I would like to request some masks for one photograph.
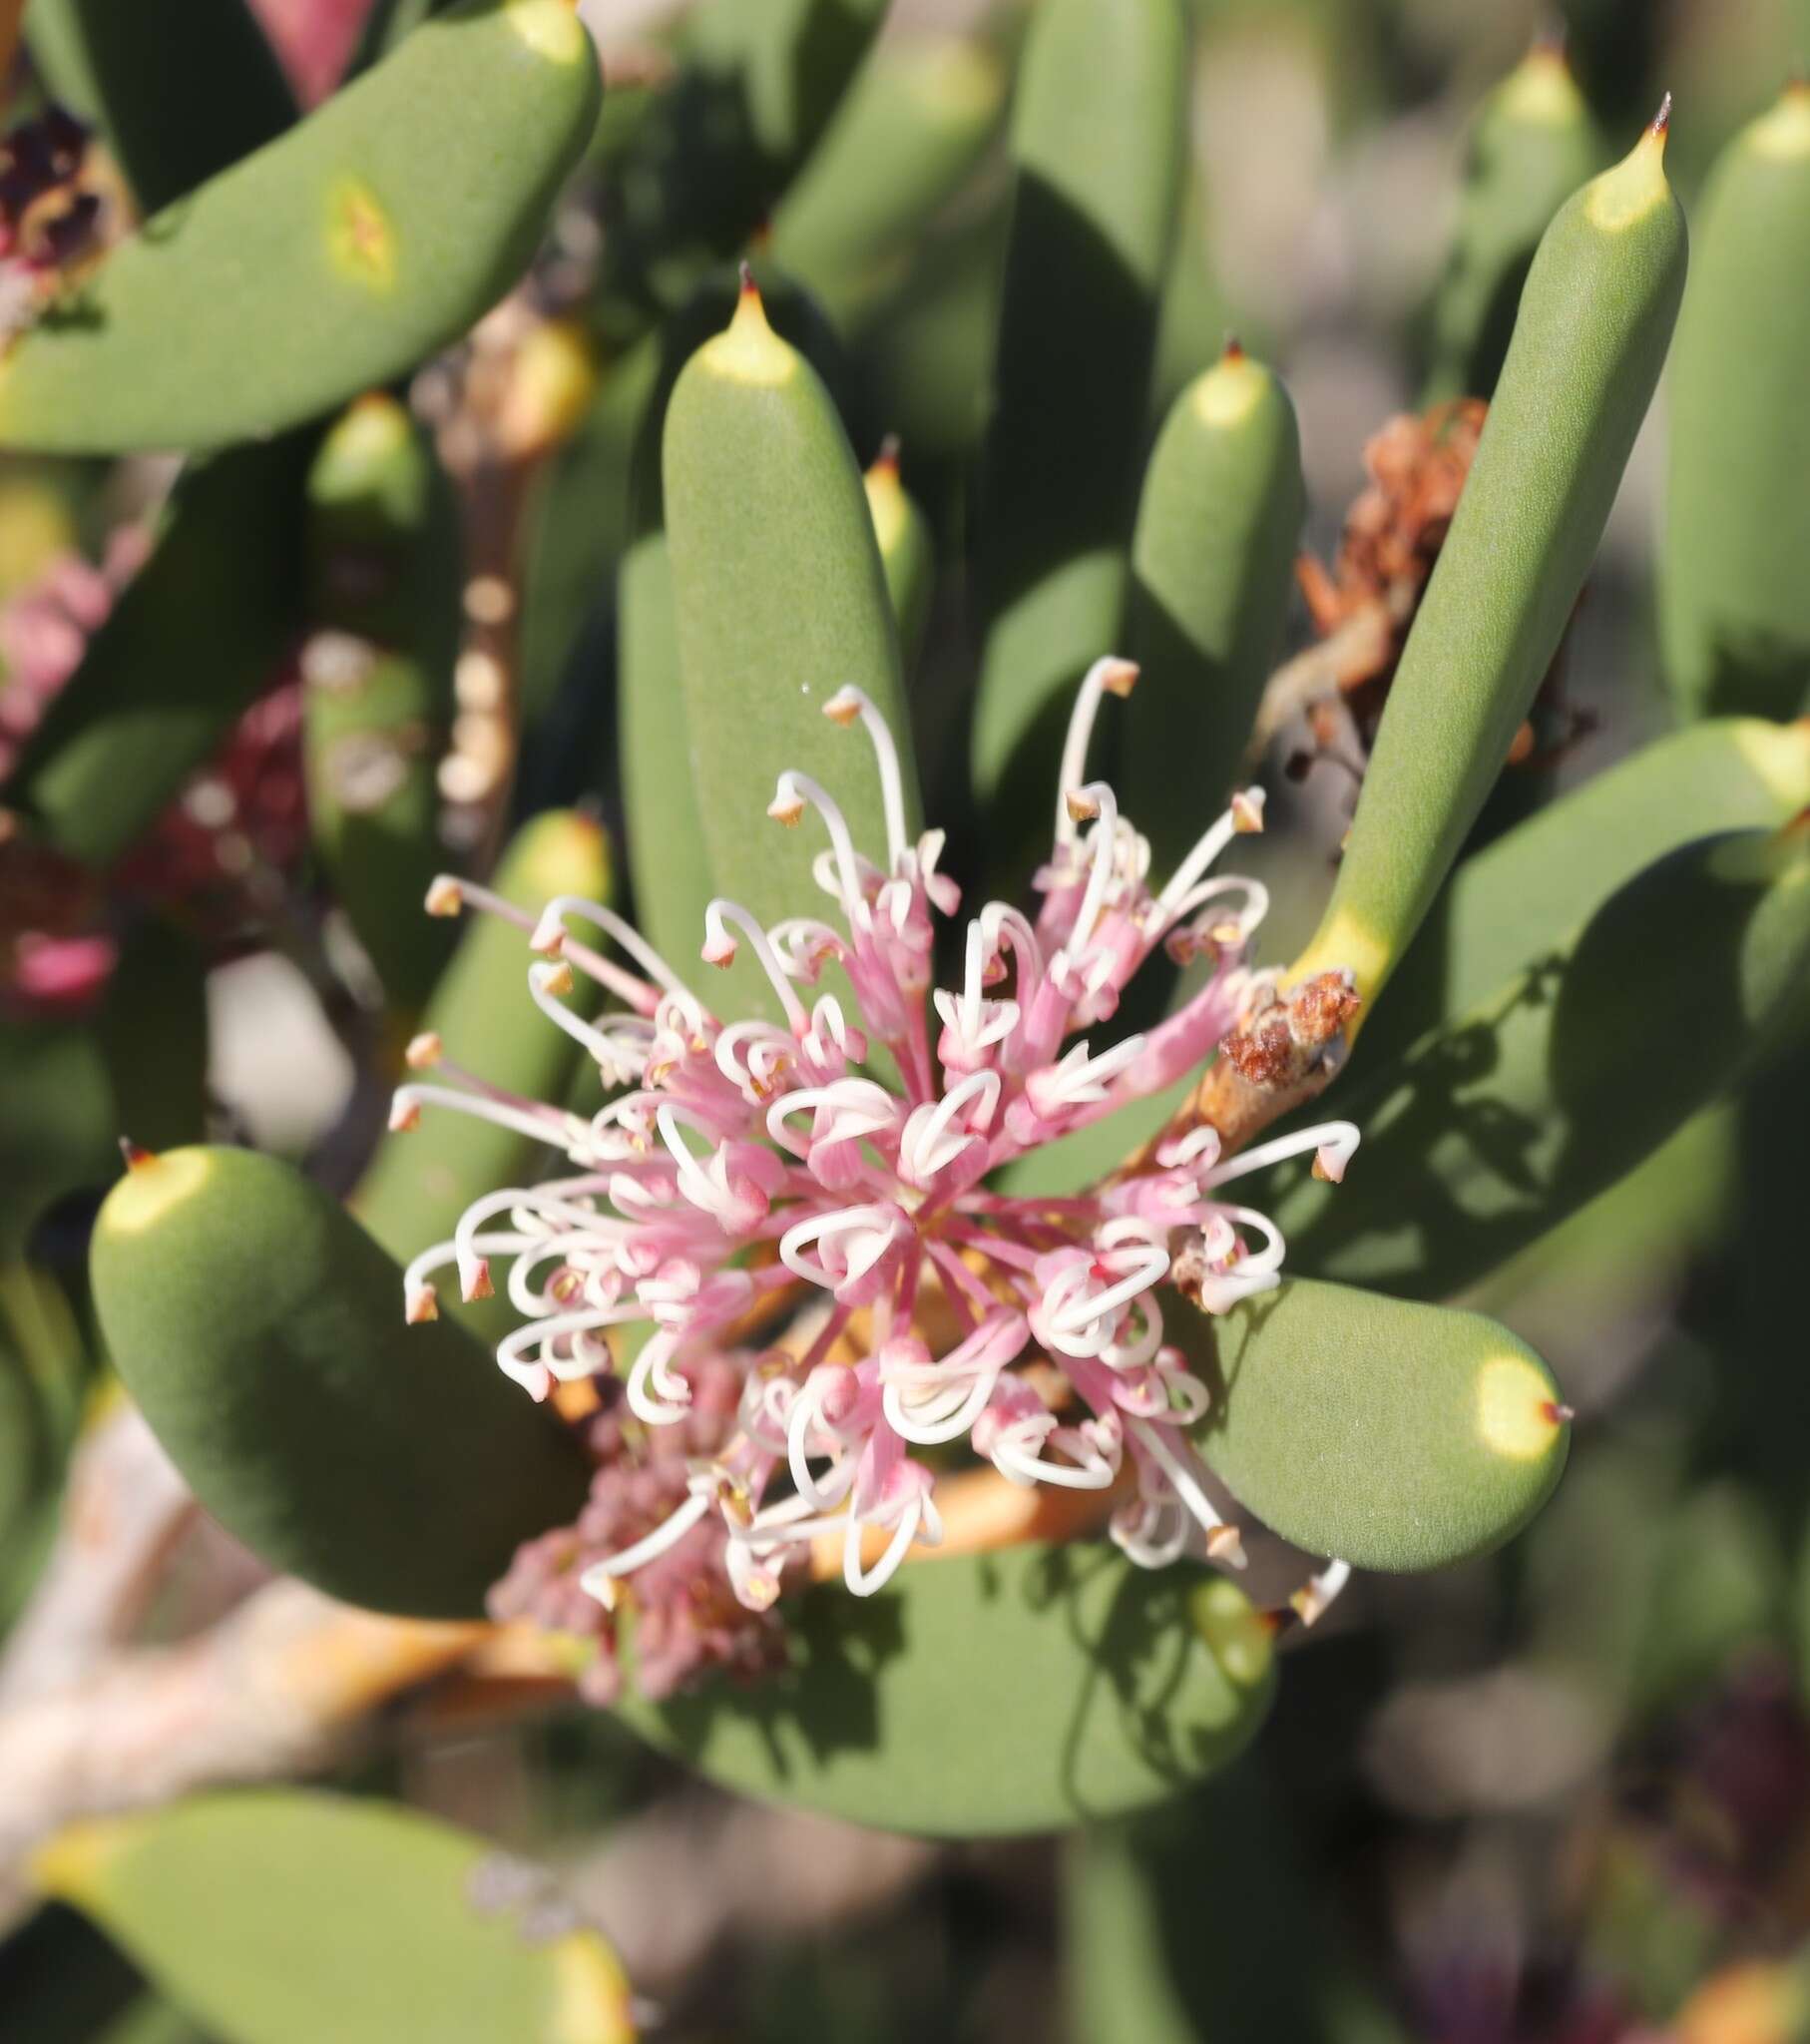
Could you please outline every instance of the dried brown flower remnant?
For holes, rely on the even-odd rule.
[[[1261,1003],[1221,1042],[1220,1051],[1248,1085],[1274,1091],[1295,1083],[1319,1061],[1326,1045],[1338,1035],[1362,1002],[1343,974],[1324,973],[1285,993],[1271,986],[1264,989]]]
[[[1360,775],[1412,624],[1446,538],[1480,440],[1488,408],[1482,399],[1463,398],[1391,418],[1365,445],[1364,462],[1371,481],[1350,507],[1331,571],[1307,554],[1297,561],[1297,580],[1322,645],[1307,659],[1315,690],[1285,710],[1304,710],[1314,745],[1291,759],[1289,771],[1299,778],[1320,758],[1336,760]],[[1509,754],[1510,765],[1550,765],[1589,727],[1585,718],[1564,704],[1558,686],[1563,648]]]
[[[1350,507],[1331,574],[1308,555],[1298,563],[1297,576],[1317,632],[1326,638],[1359,611],[1381,602],[1394,611],[1406,597],[1410,618],[1438,557],[1478,445],[1488,408],[1481,399],[1461,399],[1435,407],[1424,415],[1409,413],[1392,418],[1365,445],[1364,460],[1371,482]],[[1391,672],[1407,627],[1403,624],[1388,667]]]

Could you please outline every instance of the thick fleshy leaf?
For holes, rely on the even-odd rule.
[[[1661,649],[1668,682],[1686,716],[1743,712],[1788,719],[1810,707],[1810,579],[1802,571],[1810,547],[1810,433],[1801,394],[1810,378],[1810,88],[1799,78],[1770,110],[1736,136],[1719,158],[1696,217],[1692,276],[1680,322],[1676,359],[1670,382],[1669,465],[1659,582]]]
[[[0,1263],[16,1259],[34,1223],[52,1202],[78,1187],[105,1183],[117,1130],[106,1068],[93,1032],[67,1021],[17,1022],[0,1016]]]
[[[27,30],[30,48],[59,101],[101,130],[143,214],[154,213],[278,136],[295,121],[298,110],[279,63],[246,0],[188,0],[176,9],[154,9],[103,0],[31,0]]]
[[[1312,1552],[1387,1572],[1431,1569],[1495,1548],[1519,1530],[1548,1498],[1564,1467],[1570,1431],[1557,1386],[1540,1357],[1508,1329],[1479,1314],[1403,1301],[1348,1287],[1296,1278],[1212,1320],[1176,1299],[1165,1312],[1164,1335],[1180,1345],[1211,1394],[1210,1409],[1194,1432],[1195,1446],[1237,1499],[1275,1532]]]
[[[111,1354],[123,1380],[202,1503],[266,1562],[350,1603],[421,1617],[475,1617],[521,1541],[573,1517],[588,1491],[590,1468],[574,1437],[503,1376],[480,1343],[449,1318],[405,1325],[402,1273],[328,1196],[278,1160],[244,1151],[196,1147],[136,1160],[100,1210],[90,1255],[95,1303]]]
[[[1291,1269],[1422,1296],[1444,1296],[1475,1280],[1621,1178],[1695,1113],[1736,1082],[1805,1013],[1810,975],[1810,833],[1798,830],[1707,838],[1658,861],[1617,892],[1571,943],[1533,962],[1490,999],[1425,1039],[1341,1105],[1364,1133],[1345,1185],[1335,1189],[1292,1172],[1265,1208],[1288,1240]]]
[[[1004,114],[1008,76],[999,54],[981,37],[921,36],[881,41],[849,88],[818,146],[774,213],[770,237],[773,257],[812,290],[843,327],[853,326],[904,270],[914,238],[966,181],[995,135]]]
[[[1515,326],[1516,308],[1540,240],[1560,207],[1598,169],[1603,153],[1600,135],[1560,43],[1542,39],[1519,66],[1486,97],[1471,123],[1465,180],[1452,242],[1431,308],[1431,336],[1423,399],[1426,405],[1466,396],[1491,397]]]
[[[407,38],[394,55],[283,136],[158,215],[82,276],[15,342],[0,371],[0,444],[66,451],[215,447],[283,430],[411,369],[489,308],[526,268],[558,187],[590,136],[601,92],[596,54],[569,0],[468,0]]]
[[[210,1040],[207,989],[208,957],[202,945],[177,925],[161,917],[146,917],[124,937],[96,1019],[95,1033],[113,1095],[113,1133],[124,1133],[146,1148],[161,1149],[202,1140],[206,1134]]]
[[[626,2044],[634,2035],[625,1976],[602,1936],[576,1922],[547,1875],[469,1834],[393,1807],[318,1794],[273,1790],[198,1797],[153,1812],[77,1823],[40,1850],[31,1869],[38,1887],[91,1915],[174,1998],[232,2044],[393,2044],[410,2036],[449,2044]]]
[[[455,714],[453,671],[460,644],[462,560],[458,506],[428,434],[388,392],[358,398],[325,435],[308,477],[309,639],[303,650],[305,773],[311,838],[335,892],[394,1009],[411,1016],[426,1000],[453,947],[448,923],[422,913],[424,893],[444,861],[437,772]]]
[[[1122,805],[1151,841],[1155,875],[1164,878],[1223,807],[1233,787],[1286,615],[1305,501],[1297,424],[1289,395],[1272,372],[1234,346],[1179,393],[1164,422],[1145,474],[1135,528],[1126,650],[1141,670],[1125,712],[1125,767],[1118,786]]]
[[[1325,1897],[1318,1895],[1291,1833],[1288,1814],[1264,1780],[1258,1755],[1199,1791],[1128,1824],[1091,1827],[1068,1841],[1063,1898],[1075,2044],[1201,2044],[1204,2040],[1315,2039],[1317,2044],[1395,2044],[1400,2036],[1340,1951]]]
[[[607,191],[607,231],[599,312],[612,332],[633,331],[683,303],[709,266],[741,251],[818,138],[859,66],[885,11],[884,0],[709,0],[685,22],[679,76],[654,102],[612,170]]]
[[[1072,1544],[909,1564],[883,1593],[857,1601],[837,1583],[812,1589],[791,1616],[794,1662],[787,1674],[753,1687],[716,1686],[655,1707],[637,1699],[620,1707],[632,1724],[726,1787],[868,1823],[935,1835],[984,1835],[1040,1830],[1127,1812],[1159,1801],[1224,1765],[1246,1745],[1265,1717],[1273,1686],[1270,1627],[1229,1580],[1200,1571],[1141,1572],[1106,1545]]]
[[[1400,1056],[1429,1030],[1458,1018],[1494,995],[1521,971],[1566,943],[1611,894],[1660,856],[1717,831],[1782,825],[1810,803],[1810,722],[1782,727],[1756,718],[1712,721],[1653,741],[1461,863],[1440,895],[1356,1047],[1342,1085],[1352,1086]]]
[[[1186,30],[1176,0],[1052,0],[1037,10],[1026,44],[1011,126],[1015,184],[976,549],[977,578],[988,627],[977,688],[972,753],[976,791],[1013,829],[1046,813],[1073,685],[1093,661],[1117,648],[1156,320],[1156,294],[1169,250],[1181,179]]]
[[[564,1101],[584,1058],[580,1047],[535,1007],[528,993],[529,952],[525,932],[494,917],[472,914],[422,1017],[423,1029],[440,1037],[446,1055],[501,1088],[549,1103]],[[478,1195],[538,1176],[545,1149],[517,1132],[450,1111],[424,1112],[418,1128],[382,1137],[349,1202],[370,1235],[400,1263],[451,1235],[462,1212]],[[601,827],[586,814],[555,810],[538,815],[513,837],[490,884],[501,896],[532,916],[558,894],[608,901],[611,891],[610,845]]]
[[[845,685],[862,689],[885,720],[900,754],[902,821],[909,837],[918,829],[920,808],[901,679],[897,631],[861,477],[829,392],[804,355],[774,332],[750,283],[727,328],[693,353],[674,388],[663,433],[664,498],[687,734],[701,828],[717,886],[743,904],[761,924],[818,912],[824,901],[811,869],[826,840],[814,814],[790,830],[767,815],[781,772],[796,769],[820,783],[840,806],[857,849],[883,869],[890,865],[881,778],[868,737],[825,718],[824,707]],[[744,997],[731,1001],[734,1013],[770,1007],[774,997],[750,958],[734,968]]]
[[[1663,130],[1657,122],[1627,158],[1569,200],[1546,233],[1521,299],[1514,338],[1470,475],[1392,685],[1334,891],[1319,929],[1294,968],[1295,977],[1347,968],[1365,1004],[1352,1026],[1354,1034],[1424,918],[1499,774],[1509,747],[1555,654],[1596,547],[1662,363],[1684,281],[1684,216],[1662,172]]]

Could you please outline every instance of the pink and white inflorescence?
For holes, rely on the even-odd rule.
[[[1157,1289],[1184,1246],[1209,1313],[1276,1285],[1285,1246],[1271,1222],[1226,1195],[1234,1180],[1307,1151],[1335,1181],[1359,1140],[1352,1124],[1334,1122],[1225,1158],[1207,1127],[1163,1145],[1150,1166],[1074,1197],[1017,1196],[992,1184],[1001,1167],[1166,1086],[1202,1064],[1264,982],[1246,961],[1267,898],[1258,882],[1208,872],[1236,833],[1261,827],[1261,792],[1238,794],[1157,892],[1147,880],[1148,847],[1084,766],[1102,693],[1127,694],[1136,669],[1105,659],[1085,678],[1068,732],[1054,839],[1036,918],[994,901],[967,922],[960,984],[932,987],[933,915],[955,916],[960,890],[938,869],[942,832],[908,841],[900,766],[884,720],[860,691],[842,689],[823,714],[866,731],[879,758],[888,844],[883,867],[862,853],[830,794],[804,773],[783,773],[768,814],[792,825],[813,809],[829,840],[813,870],[840,919],[792,918],[766,930],[732,900],[708,905],[702,959],[726,966],[745,944],[765,970],[785,1019],[721,1022],[630,926],[600,904],[556,898],[537,920],[465,882],[437,882],[432,908],[484,907],[531,930],[530,995],[624,1089],[592,1119],[497,1091],[421,1042],[410,1060],[452,1078],[399,1089],[391,1126],[408,1128],[425,1103],[464,1109],[564,1149],[572,1174],[486,1195],[405,1274],[408,1317],[435,1312],[434,1272],[455,1265],[467,1300],[491,1291],[491,1259],[509,1257],[508,1295],[525,1320],[499,1344],[498,1363],[534,1395],[611,1368],[610,1329],[652,1323],[627,1379],[627,1404],[651,1428],[684,1418],[688,1358],[741,1345],[744,1330],[806,1290],[817,1297],[809,1340],[747,1368],[736,1428],[720,1453],[691,1467],[683,1500],[659,1528],[589,1567],[582,1585],[600,1601],[715,1513],[733,1593],[754,1611],[774,1602],[786,1564],[833,1534],[849,1590],[867,1595],[891,1577],[912,1544],[942,1539],[931,1466],[916,1451],[964,1441],[1012,1483],[1120,1491],[1110,1533],[1132,1561],[1157,1567],[1191,1550],[1241,1566],[1238,1532],[1216,1510],[1187,1434],[1208,1395],[1165,1339]],[[1099,1043],[1129,981],[1158,945],[1214,966],[1199,992],[1149,1031]],[[561,1002],[576,967],[623,1004],[593,1026]],[[602,929],[635,969],[572,937],[568,916]],[[854,1003],[811,990],[829,961],[840,965]],[[852,1363],[830,1357],[857,1327],[867,1351]],[[899,1077],[876,1077],[881,1049]]]

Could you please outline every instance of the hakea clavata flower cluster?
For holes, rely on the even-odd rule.
[[[1191,1548],[1240,1567],[1239,1533],[1217,1510],[1187,1434],[1209,1397],[1165,1339],[1157,1288],[1184,1245],[1202,1308],[1215,1314],[1276,1284],[1285,1245],[1267,1218],[1227,1196],[1235,1180],[1310,1150],[1318,1173],[1338,1180],[1359,1137],[1335,1121],[1226,1158],[1207,1126],[1162,1144],[1150,1166],[1074,1197],[1018,1196],[989,1184],[1000,1167],[1166,1086],[1202,1063],[1265,981],[1246,961],[1267,898],[1259,882],[1209,872],[1236,833],[1261,827],[1261,791],[1239,793],[1156,892],[1147,880],[1148,847],[1084,766],[1102,694],[1127,694],[1137,670],[1109,658],[1082,685],[1065,746],[1055,832],[1036,918],[994,901],[967,922],[960,986],[932,988],[933,915],[954,916],[961,896],[939,865],[941,831],[909,841],[899,763],[885,721],[859,690],[843,689],[823,707],[835,723],[864,726],[878,757],[888,845],[883,868],[864,856],[832,795],[803,772],[782,773],[768,814],[787,825],[814,809],[829,839],[812,870],[841,923],[799,916],[766,929],[732,900],[708,904],[702,959],[726,967],[745,944],[766,972],[784,1019],[721,1022],[637,932],[604,905],[560,897],[536,919],[468,882],[438,881],[429,908],[482,907],[529,930],[531,998],[594,1056],[615,1097],[593,1118],[506,1094],[445,1062],[432,1038],[410,1051],[453,1083],[407,1083],[396,1093],[391,1126],[409,1128],[425,1104],[461,1109],[565,1150],[572,1174],[485,1195],[405,1273],[406,1313],[418,1320],[436,1311],[433,1274],[455,1265],[467,1300],[492,1292],[492,1259],[512,1258],[506,1289],[524,1321],[499,1344],[498,1363],[535,1395],[612,1368],[611,1330],[651,1325],[626,1378],[628,1408],[654,1429],[686,1416],[685,1358],[732,1348],[806,1289],[819,1296],[808,1339],[748,1361],[735,1429],[720,1452],[691,1466],[683,1501],[654,1531],[589,1566],[582,1586],[601,1601],[715,1514],[733,1593],[752,1610],[774,1602],[786,1564],[833,1536],[848,1589],[865,1596],[890,1578],[913,1543],[942,1539],[931,1466],[915,1452],[963,1441],[1011,1482],[1115,1492],[1110,1534],[1133,1562],[1159,1567]],[[1200,990],[1150,1030],[1098,1045],[1130,979],[1157,947],[1213,966]],[[593,1026],[561,1001],[576,968],[622,1004]],[[566,919],[581,917],[610,937],[634,970],[571,935]],[[832,960],[853,996],[809,993]],[[1317,1607],[1344,1577],[1337,1563],[1306,1594]],[[883,1049],[899,1076],[888,1085],[869,1061]],[[938,1353],[923,1329],[950,1330]]]

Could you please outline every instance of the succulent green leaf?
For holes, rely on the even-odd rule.
[[[682,310],[669,317],[660,330],[652,392],[643,406],[634,461],[633,537],[618,582],[618,748],[636,913],[640,928],[681,974],[690,972],[702,940],[705,909],[717,891],[699,808],[685,710],[665,512],[662,453],[665,423],[673,392],[688,360],[733,317],[741,289],[737,275],[718,269],[705,277]],[[814,299],[764,259],[751,270],[773,332],[796,347],[833,392],[846,381],[847,367],[840,340]],[[732,891],[740,881],[732,874],[722,884]]]
[[[1568,942],[1584,920],[1648,864],[1693,839],[1720,831],[1781,825],[1810,803],[1810,724],[1781,727],[1755,719],[1716,720],[1655,741],[1562,798],[1457,866],[1391,981],[1388,995],[1355,1050],[1344,1085],[1399,1059],[1423,1034],[1488,1000],[1527,965]]]
[[[1175,227],[1160,294],[1149,390],[1149,412],[1152,425],[1166,416],[1175,399],[1220,353],[1229,330],[1243,326],[1233,315],[1217,276],[1212,254],[1206,185],[1198,159],[1191,151],[1183,170],[1182,187]]]
[[[297,118],[297,106],[275,55],[245,0],[187,0],[177,9],[149,8],[127,0],[32,0],[26,25],[30,47],[58,99],[101,130],[143,214],[155,213],[283,133]]]
[[[201,1796],[145,1813],[93,1819],[71,1826],[38,1851],[31,1873],[38,1887],[90,1915],[174,1998],[234,2044],[390,2044],[410,2035],[446,2044],[624,2044],[633,2038],[628,1985],[614,1954],[595,1930],[561,1923],[539,1927],[558,1898],[550,1880],[475,1836],[399,1808],[317,1793],[265,1790]]]
[[[1464,181],[1452,244],[1432,303],[1429,354],[1421,402],[1426,406],[1464,396],[1491,397],[1506,356],[1522,291],[1541,238],[1560,207],[1599,169],[1603,153],[1600,135],[1560,44],[1543,39],[1478,108],[1470,130]]]
[[[1146,1807],[1224,1766],[1250,1741],[1266,1715],[1274,1684],[1270,1628],[1229,1581],[1202,1571],[1139,1572],[1106,1545],[1030,1546],[906,1567],[884,1593],[856,1603],[837,1584],[810,1591],[792,1614],[793,1666],[755,1689],[708,1688],[654,1707],[639,1699],[619,1707],[632,1725],[726,1787],[884,1827],[934,1835],[989,1835],[1048,1829]]]
[[[1423,1296],[1445,1295],[1482,1276],[1621,1178],[1693,1114],[1736,1082],[1810,1010],[1810,846],[1801,832],[1753,832],[1700,840],[1656,862],[1614,894],[1571,942],[1532,960],[1491,998],[1433,1033],[1342,1104],[1365,1134],[1344,1189],[1294,1176],[1266,1210],[1288,1239],[1291,1268]]]
[[[1346,967],[1364,1001],[1355,1030],[1414,935],[1480,811],[1569,620],[1659,372],[1682,290],[1686,257],[1683,215],[1662,170],[1663,130],[1657,122],[1627,158],[1572,198],[1547,230],[1522,296],[1513,341],[1470,475],[1392,685],[1336,885],[1320,928],[1293,969],[1297,976]]]
[[[304,763],[312,840],[335,893],[394,1007],[411,1014],[426,1000],[453,946],[450,925],[421,911],[427,886],[444,862],[436,769],[446,746],[454,709],[453,670],[459,647],[461,555],[457,507],[428,435],[393,396],[373,392],[359,399],[324,436],[308,480],[312,636],[303,649]]]
[[[1222,807],[1235,779],[1286,615],[1305,500],[1296,418],[1286,391],[1271,371],[1234,346],[1175,398],[1145,472],[1132,549],[1132,585],[1125,647],[1141,671],[1124,716],[1123,802],[1151,844],[1155,872],[1167,873]]]
[[[977,573],[988,625],[975,710],[972,757],[977,794],[1016,820],[1045,806],[1073,684],[1096,657],[1118,650],[1138,454],[1141,448],[1160,279],[1168,256],[1181,178],[1186,31],[1176,0],[1050,0],[1036,12],[1026,45],[1011,129],[1016,181],[999,327],[994,406],[982,474]]]
[[[866,53],[884,10],[884,0],[709,0],[685,24],[679,79],[660,94],[614,168],[606,202],[607,238],[600,315],[611,330],[634,330],[684,302],[705,269],[742,249],[821,133]]]
[[[5,789],[6,803],[23,811],[51,846],[92,866],[106,866],[130,848],[241,714],[270,684],[300,615],[300,489],[311,437],[299,432],[269,443],[238,448],[188,470],[178,482],[155,551],[89,644],[79,667],[28,744]]]
[[[328,1196],[278,1160],[248,1152],[196,1146],[137,1161],[101,1206],[89,1264],[100,1322],[119,1373],[203,1505],[267,1563],[350,1603],[425,1617],[475,1617],[521,1541],[573,1516],[588,1491],[588,1465],[574,1438],[502,1375],[479,1342],[448,1319],[405,1325],[401,1271]]]
[[[601,92],[596,54],[569,0],[469,0],[411,34],[392,56],[289,132],[156,216],[64,291],[0,363],[0,444],[66,451],[212,447],[278,432],[409,370],[485,312],[526,268],[559,185],[589,138]]]
[[[681,974],[688,973],[702,939],[705,911],[715,889],[697,805],[685,718],[669,545],[664,527],[656,525],[635,540],[623,559],[618,581],[618,741],[622,763],[626,833],[637,922],[644,935]]]
[[[889,446],[867,470],[863,478],[880,558],[898,630],[902,669],[908,686],[916,671],[928,625],[935,578],[935,544],[927,519],[901,481],[896,450]]]
[[[584,1058],[580,1047],[536,1009],[528,994],[529,954],[523,932],[491,916],[470,916],[422,1017],[422,1028],[440,1036],[446,1055],[507,1091],[550,1102],[564,1101]],[[424,1113],[418,1128],[382,1137],[349,1202],[368,1233],[392,1256],[403,1263],[433,1243],[450,1239],[461,1213],[479,1194],[538,1177],[545,1152],[515,1133],[455,1112]],[[608,839],[594,819],[574,811],[548,811],[521,827],[506,849],[490,885],[503,897],[532,915],[561,893],[608,901],[612,891]],[[495,1308],[476,1313],[486,1324],[495,1318]]]
[[[1548,1368],[1527,1344],[1491,1318],[1296,1278],[1212,1320],[1176,1300],[1165,1313],[1164,1334],[1180,1343],[1211,1395],[1210,1410],[1194,1431],[1195,1446],[1239,1502],[1280,1535],[1313,1553],[1340,1557],[1358,1567],[1391,1572],[1433,1569],[1495,1548],[1525,1526],[1549,1496],[1564,1467],[1571,1429]]]
[[[687,733],[703,836],[716,882],[765,925],[811,911],[820,899],[810,868],[825,839],[815,818],[789,831],[766,814],[781,771],[794,768],[821,783],[842,808],[857,847],[882,867],[889,863],[880,773],[867,735],[827,720],[822,709],[844,685],[862,689],[885,720],[900,756],[904,828],[915,835],[920,813],[893,612],[861,476],[829,393],[804,356],[773,332],[750,286],[728,327],[691,356],[673,391],[663,435],[664,496]],[[773,994],[749,958],[735,967],[749,1007],[770,1008]]]
[[[206,952],[195,938],[166,917],[146,916],[125,934],[95,1025],[97,1042],[106,1067],[114,1103],[114,1127],[145,1147],[159,1150],[202,1140],[207,1128],[209,1047]]]
[[[898,289],[861,329],[859,362],[871,411],[911,449],[913,462],[967,460],[981,439],[986,421],[985,396],[994,355],[1007,209],[999,204],[983,211],[978,218],[929,241]]]
[[[524,728],[532,731],[550,712],[573,661],[585,650],[589,629],[607,612],[612,581],[632,535],[632,481],[636,451],[662,362],[658,338],[649,334],[604,368],[584,417],[533,482],[524,513],[520,694]]]
[[[1063,1899],[1075,2044],[1211,2044],[1234,2039],[1315,2039],[1320,2044],[1406,2044],[1340,1952],[1327,1909],[1293,1840],[1288,1815],[1254,1757],[1195,1792],[1126,1824],[1092,1826],[1067,1841]]]
[[[0,1263],[0,1631],[6,1627],[30,1591],[53,1537],[64,1468],[77,1435],[88,1388],[88,1360],[68,1298],[55,1278],[26,1260]]]
[[[1670,388],[1670,453],[1659,583],[1661,647],[1668,683],[1686,717],[1741,712],[1787,719],[1810,707],[1810,580],[1802,571],[1810,552],[1810,412],[1802,398],[1810,373],[1810,87],[1800,82],[1727,145],[1704,193]]]
[[[773,257],[811,290],[840,324],[853,327],[904,274],[915,237],[966,182],[994,138],[1004,116],[1008,78],[999,53],[980,36],[929,36],[881,41],[855,78],[820,141],[773,215],[770,248]]]
[[[102,1183],[109,1175],[117,1130],[107,1069],[93,1031],[65,1020],[24,1020],[0,1016],[0,1264],[16,1258],[39,1215],[58,1198],[80,1187]]]

